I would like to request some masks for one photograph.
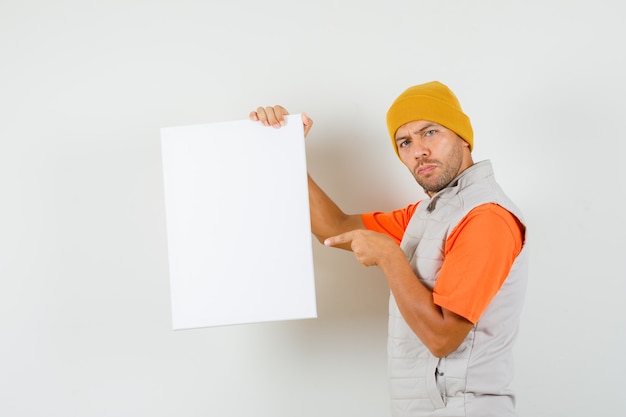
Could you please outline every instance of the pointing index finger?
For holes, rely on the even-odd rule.
[[[349,232],[344,233],[331,237],[327,238],[324,242],[324,245],[329,246],[335,246],[340,245],[346,243],[350,243],[353,239],[353,231],[349,231]]]

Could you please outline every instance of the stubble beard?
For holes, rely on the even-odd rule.
[[[459,173],[463,158],[463,152],[461,148],[456,148],[449,156],[446,161],[442,162],[437,160],[424,160],[418,165],[412,173],[417,182],[423,189],[426,193],[434,193],[438,192],[447,186]],[[423,164],[436,164],[437,166],[435,170],[444,169],[441,174],[432,173],[432,175],[420,176],[417,174],[419,166]]]

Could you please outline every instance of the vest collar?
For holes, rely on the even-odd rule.
[[[463,189],[469,182],[473,182],[478,178],[483,178],[493,176],[493,171],[491,163],[489,160],[483,160],[475,163],[471,166],[463,171],[448,184],[448,185],[428,199],[427,211],[431,212],[435,210],[438,201],[451,198],[456,195],[459,189]]]

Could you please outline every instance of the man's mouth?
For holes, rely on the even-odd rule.
[[[417,167],[416,171],[417,175],[425,175],[433,171],[437,166],[436,164],[423,164]]]

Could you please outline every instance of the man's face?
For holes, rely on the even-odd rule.
[[[410,171],[423,189],[430,195],[439,191],[449,184],[454,178],[473,163],[469,149],[469,144],[462,139],[454,132],[434,122],[420,120],[410,122],[400,127],[395,134],[395,138],[400,158]]]

